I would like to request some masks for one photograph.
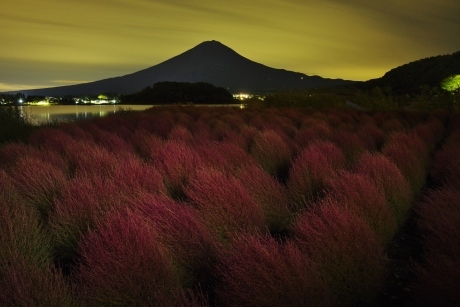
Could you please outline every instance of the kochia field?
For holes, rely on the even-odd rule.
[[[460,116],[444,112],[369,112],[349,110],[322,111],[290,108],[247,109],[187,106],[183,107],[156,107],[143,112],[122,112],[100,119],[39,127],[24,142],[3,144],[0,149],[0,304],[4,306],[133,306],[323,306],[371,304],[382,301],[394,268],[388,253],[395,236],[411,219],[415,231],[421,236],[419,260],[407,266],[411,277],[406,286],[406,303],[459,304],[460,244]]]

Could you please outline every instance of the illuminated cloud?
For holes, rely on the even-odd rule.
[[[205,40],[218,40],[247,58],[266,65],[326,77],[362,80],[379,77],[392,68],[411,61],[434,55],[452,53],[460,49],[460,0],[407,0],[403,1],[333,0],[253,0],[217,1],[155,0],[72,0],[68,1],[50,0],[3,0],[0,12],[0,42],[0,82],[7,84],[23,84],[57,86],[52,80],[95,80],[125,74],[155,65],[193,47]]]

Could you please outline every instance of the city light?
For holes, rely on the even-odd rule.
[[[235,94],[232,96],[236,99],[241,100],[245,100],[253,97],[253,95],[244,93],[238,93],[240,94]]]

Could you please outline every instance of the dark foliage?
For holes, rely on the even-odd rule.
[[[14,106],[0,106],[0,123],[1,127],[0,132],[0,144],[5,142],[22,140],[26,138],[33,128],[31,124],[28,123],[18,107]]]
[[[233,96],[223,88],[215,86],[211,84],[203,82],[192,83],[184,82],[172,82],[167,81],[155,83],[151,86],[145,88],[139,92],[122,97],[123,102],[130,103],[155,104],[191,103],[198,104],[218,104],[233,103]]]
[[[388,72],[381,78],[369,81],[365,84],[372,87],[374,86],[387,87],[391,88],[392,92],[396,94],[415,93],[420,93],[422,86],[428,86],[429,88],[438,87],[443,79],[454,74],[460,74],[460,51],[449,55],[443,55],[420,59],[393,69]]]

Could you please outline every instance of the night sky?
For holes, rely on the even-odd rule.
[[[16,90],[75,84],[128,74],[157,64],[181,53],[206,40],[217,40],[249,59],[270,66],[324,77],[363,80],[379,77],[392,68],[421,58],[460,51],[460,0],[391,0],[381,1],[359,0],[272,0],[266,1],[250,0],[223,1],[163,0],[158,1],[134,0],[2,0],[0,12],[0,91]]]

